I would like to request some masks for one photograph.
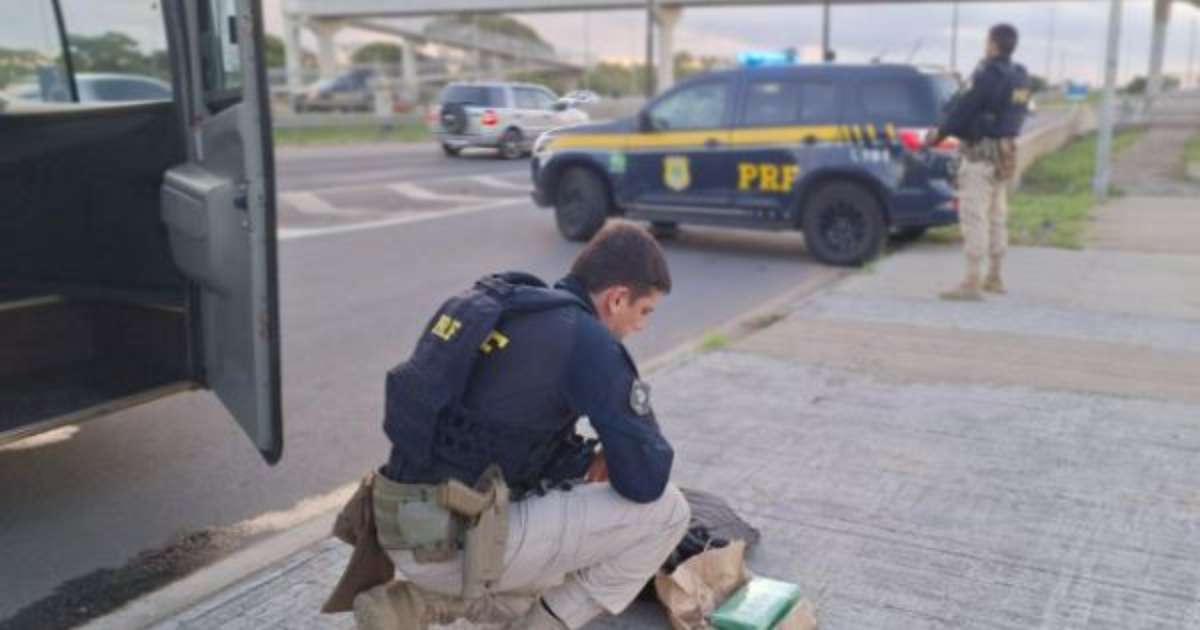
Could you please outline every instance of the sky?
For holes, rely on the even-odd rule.
[[[1011,22],[1022,34],[1016,58],[1037,75],[1049,74],[1056,82],[1065,76],[1098,84],[1101,78],[1109,2],[1093,1],[1064,2],[970,2],[959,4],[958,70],[968,72],[980,58],[988,26],[1001,21]],[[831,40],[839,61],[864,62],[883,54],[884,60],[946,66],[950,64],[952,9],[950,4],[894,4],[832,7]],[[733,57],[738,51],[795,47],[814,60],[819,53],[821,32],[821,9],[818,5],[685,9],[676,31],[676,48],[695,53]],[[517,17],[538,29],[546,41],[575,58],[582,59],[586,48],[592,59],[609,58],[639,59],[644,55],[645,12],[616,11],[580,13],[521,14]],[[1122,24],[1122,49],[1119,72],[1122,83],[1148,70],[1153,4],[1147,0],[1125,0]],[[1188,65],[1190,30],[1200,14],[1195,7],[1177,1],[1172,10],[1165,66],[1167,73],[1183,75]],[[348,30],[338,34],[338,45],[347,51],[362,42],[380,39],[377,35]],[[279,0],[264,0],[268,31],[279,32],[282,20]],[[1053,20],[1055,41],[1050,49],[1050,29]],[[305,45],[315,49],[315,39]]]
[[[988,26],[1006,20],[1020,29],[1021,39],[1016,56],[1033,74],[1048,75],[1056,82],[1064,78],[1100,83],[1109,3],[1093,0],[1065,2],[966,2],[959,5],[958,70],[968,73],[980,57]],[[832,7],[832,45],[842,62],[865,62],[881,54],[886,61],[948,66],[950,62],[952,4],[886,4]],[[820,54],[821,8],[817,6],[768,6],[756,7],[685,9],[676,31],[676,49],[732,58],[740,51],[781,49],[794,46],[812,61]],[[642,59],[645,37],[645,13],[637,11],[525,14],[516,16],[537,29],[545,39],[571,59]],[[133,22],[149,33],[160,29],[156,0],[64,0],[69,25],[78,31],[106,30],[107,25]],[[1120,82],[1147,73],[1153,4],[1148,0],[1124,0]],[[31,10],[25,2],[0,2],[0,46],[54,48],[52,16]],[[1191,33],[1200,18],[1200,8],[1178,1],[1173,8],[1167,43],[1166,72],[1182,76],[1187,71]],[[338,34],[337,45],[344,53],[383,36],[347,28]],[[263,0],[267,31],[281,34],[283,0]],[[157,37],[136,32],[137,38],[161,49],[161,31]],[[315,51],[315,38],[306,33],[305,46]],[[396,22],[417,29],[423,21]],[[1050,29],[1053,22],[1054,40],[1050,49]],[[1199,56],[1194,69],[1200,75]]]

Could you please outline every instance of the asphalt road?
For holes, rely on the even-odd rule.
[[[521,268],[552,279],[563,272],[579,248],[558,236],[550,212],[534,208],[527,198],[527,161],[504,162],[485,155],[449,161],[432,145],[286,150],[279,157],[285,454],[279,466],[267,467],[210,393],[186,393],[0,450],[0,627],[34,627],[39,623],[29,610],[95,606],[86,595],[140,587],[119,583],[130,575],[104,572],[191,534],[182,554],[197,546],[208,556],[218,556],[246,540],[194,536],[255,518],[259,534],[293,521],[311,499],[357,478],[386,457],[386,446],[380,429],[383,373],[405,357],[427,317],[442,299],[486,272]],[[694,230],[666,246],[677,288],[630,348],[641,361],[675,347],[818,274],[832,273],[808,259],[799,236]],[[177,561],[161,557],[132,564]]]

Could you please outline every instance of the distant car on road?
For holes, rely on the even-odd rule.
[[[951,143],[930,151],[923,146],[926,133],[937,125],[942,109],[959,87],[954,76],[903,65],[847,65],[825,64],[741,68],[696,76],[653,100],[635,117],[602,124],[588,124],[547,132],[535,144],[532,168],[535,203],[554,208],[559,231],[569,240],[586,241],[613,215],[651,222],[658,233],[668,234],[683,223],[729,227],[802,230],[812,256],[829,264],[857,265],[876,257],[887,238],[916,239],[929,227],[957,222],[957,201],[951,182],[957,153]]]
[[[527,154],[540,134],[553,129],[583,123],[589,120],[587,113],[576,108],[572,100],[559,98],[549,89],[541,85],[521,83],[492,82],[488,83],[452,83],[443,90],[436,106],[431,107],[427,113],[427,123],[448,156],[456,156],[466,147],[498,148],[501,158],[514,159]]]
[[[166,100],[172,99],[172,87],[167,83],[155,78],[141,75],[118,73],[80,73],[75,76],[75,82],[78,90],[79,102],[87,103],[104,102],[124,102]],[[47,91],[37,83],[23,83],[7,90],[7,94],[15,101],[42,102],[70,102],[71,98],[67,86],[58,83]]]
[[[306,88],[295,97],[294,107],[297,112],[370,112],[374,106],[374,96],[369,83],[379,74],[372,68],[355,68],[336,76],[318,81]]]

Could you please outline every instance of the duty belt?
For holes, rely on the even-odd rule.
[[[376,473],[372,496],[378,539],[383,549],[411,551],[416,562],[421,563],[452,561],[463,550],[463,598],[480,597],[502,575],[508,532],[509,490],[498,467],[493,466],[486,469],[474,489],[454,479],[436,485],[398,483]]]

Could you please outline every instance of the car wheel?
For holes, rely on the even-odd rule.
[[[461,151],[461,147],[455,147],[445,143],[442,143],[441,146],[443,151],[446,156],[450,157],[454,157],[459,155]]]
[[[890,234],[889,240],[894,243],[901,244],[913,242],[921,238],[928,231],[928,226],[917,226],[913,227],[901,228]]]
[[[649,231],[656,239],[663,240],[675,239],[679,233],[679,227],[677,222],[668,222],[656,221],[651,223]]]
[[[882,247],[885,230],[885,223],[881,205],[874,195],[862,186],[851,182],[835,182],[823,186],[810,197],[804,209],[802,228],[808,249],[817,260],[829,264],[843,266],[859,265],[878,256]]]
[[[555,214],[557,226],[562,236],[571,241],[587,241],[604,225],[607,215],[608,197],[604,182],[592,172],[584,168],[576,167],[566,171],[559,182],[555,194]]]
[[[524,152],[521,133],[515,129],[509,129],[503,135],[500,140],[498,147],[500,157],[508,160],[517,159],[523,156]]]

